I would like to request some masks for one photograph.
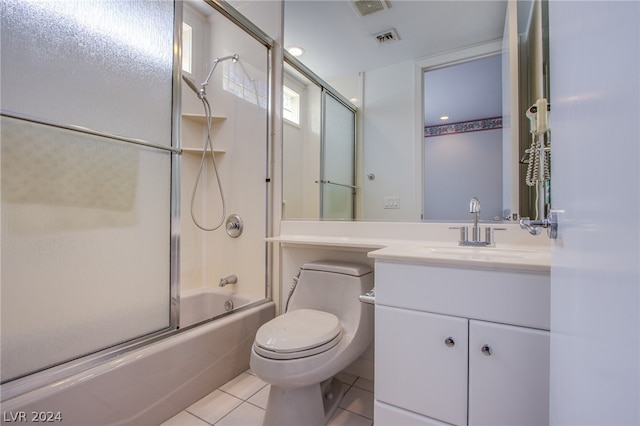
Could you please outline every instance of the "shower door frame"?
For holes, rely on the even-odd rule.
[[[271,168],[273,153],[273,122],[274,98],[273,94],[274,86],[274,51],[275,41],[266,33],[234,8],[224,1],[214,0],[202,0],[252,37],[267,49],[267,80],[268,84],[267,91],[267,119],[265,133],[266,149],[265,180],[265,238],[272,236],[273,232],[272,216],[273,202],[273,193],[272,189],[273,181]],[[227,314],[252,307],[272,299],[272,279],[273,275],[272,264],[272,245],[265,241],[265,296],[263,300],[252,303],[229,312]],[[180,86],[182,75],[182,66],[176,67],[179,71],[176,85]],[[182,27],[182,8],[181,10],[181,19],[178,26],[180,35]],[[182,54],[181,49],[178,63],[182,64]],[[178,111],[178,123],[181,119],[181,111]],[[181,37],[178,45],[182,47]]]
[[[101,365],[125,354],[161,340],[192,329],[202,323],[184,328],[178,328],[180,296],[180,209],[181,143],[181,112],[182,36],[183,7],[181,1],[174,1],[173,56],[172,85],[172,107],[171,146],[161,147],[138,140],[124,138],[74,126],[43,122],[43,124],[110,138],[140,145],[145,145],[169,152],[171,156],[170,221],[170,257],[169,326],[164,328],[94,352],[88,353],[4,382],[1,386],[0,401],[6,401],[31,391],[65,379],[82,372]],[[272,197],[271,161],[273,146],[273,139],[271,135],[273,102],[274,40],[228,4],[210,0],[202,0],[265,46],[267,50],[267,118],[265,139],[266,159],[265,202],[266,206],[265,237],[271,236],[272,231],[271,217]],[[272,296],[272,282],[271,249],[269,243],[265,242],[265,298],[238,308],[223,315],[229,315],[268,302]],[[1,115],[30,121],[28,117],[16,116],[3,111]],[[204,322],[214,321],[217,317]]]
[[[169,209],[170,215],[169,228],[169,272],[168,325],[164,327],[114,343],[108,343],[100,349],[82,353],[49,365],[40,366],[33,370],[8,379],[1,383],[0,401],[5,401],[27,392],[61,380],[104,363],[127,352],[156,341],[175,332],[177,326],[178,316],[177,308],[179,287],[175,278],[179,264],[179,251],[175,249],[179,246],[179,227],[176,228],[176,218],[179,219],[179,199],[176,191],[175,180],[180,168],[177,158],[180,151],[177,145],[179,130],[176,120],[180,113],[179,105],[175,103],[176,95],[180,91],[175,87],[181,72],[175,68],[181,59],[181,53],[175,47],[176,43],[181,43],[182,8],[179,2],[173,2],[173,54],[171,114],[172,121],[170,145],[162,145],[141,139],[137,139],[45,118],[35,117],[3,110],[1,116],[49,127],[53,129],[70,131],[74,133],[103,138],[120,143],[149,148],[170,155],[170,168]]]
[[[357,141],[357,110],[350,102],[346,102],[325,87],[322,87],[322,126],[320,164],[320,220],[354,220],[356,213],[356,198],[357,194],[356,177]],[[352,157],[351,181],[349,183],[343,182],[335,182],[330,180],[327,174],[327,164],[329,160],[327,156],[328,133],[327,128],[327,97],[330,97],[352,114],[353,118],[353,129],[351,149]],[[344,188],[349,188],[351,191],[350,201],[351,217],[335,217],[327,217],[326,207],[327,185],[338,186]]]

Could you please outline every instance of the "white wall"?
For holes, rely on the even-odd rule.
[[[457,62],[465,58],[486,56],[500,51],[500,42],[489,42],[468,48],[387,66],[366,72],[363,77],[363,107],[362,142],[359,148],[363,166],[359,171],[362,219],[369,220],[421,221],[423,197],[422,190],[423,131],[421,83],[423,79],[423,69]],[[384,209],[384,197],[400,197],[399,209]],[[375,179],[370,181],[367,177],[371,173],[375,174]]]
[[[553,206],[560,210],[559,239],[552,244],[551,343],[551,425],[640,425],[640,170],[637,165],[640,158],[640,2],[582,1],[576,2],[550,1],[550,10]]]
[[[490,221],[496,216],[502,216],[502,129],[489,130],[427,137],[424,141],[424,219],[444,221],[469,221],[474,219],[469,212],[469,202],[472,196],[477,196],[481,203],[480,219]]]
[[[231,238],[226,232],[224,222],[219,229],[209,232],[202,231],[195,226],[190,215],[191,194],[200,162],[200,154],[183,154],[181,208],[181,291],[201,287],[217,287],[221,278],[232,274],[238,277],[238,284],[225,287],[225,291],[241,293],[259,299],[265,296],[266,257],[264,238],[266,234],[268,146],[268,86],[269,82],[267,49],[263,45],[218,13],[205,17],[192,10],[184,16],[193,27],[194,36],[202,48],[193,52],[196,63],[196,82],[202,81],[211,68],[213,59],[237,53],[240,57],[239,62],[226,61],[218,64],[207,87],[207,96],[214,116],[223,117],[212,124],[212,139],[214,147],[225,152],[216,155],[218,174],[224,194],[226,209],[224,217],[218,182],[209,157],[198,188],[195,205],[196,217],[201,224],[210,229],[231,214],[239,214],[245,224],[241,237]],[[206,134],[206,125],[183,119],[183,146],[201,146]],[[196,95],[183,84],[184,113],[204,114],[204,110]],[[255,92],[261,99],[256,103]]]
[[[320,214],[320,185],[315,182],[319,179],[320,159],[320,132],[321,98],[320,88],[313,84],[304,85],[291,78],[285,78],[285,84],[300,95],[300,121],[299,125],[286,121],[284,125],[283,152],[282,162],[283,174],[283,194],[282,213],[284,219],[318,219]]]
[[[306,111],[306,96],[305,89],[302,84],[291,78],[285,77],[285,86],[299,94],[300,108],[300,122],[297,124],[285,120],[283,128],[283,187],[282,214],[283,218],[302,218],[303,203],[304,191],[303,193],[304,149],[304,132],[305,120],[303,118]]]
[[[282,43],[284,20],[283,22],[284,5],[283,0],[263,0],[257,1],[235,0],[230,0],[229,3],[241,13],[245,17],[261,30],[278,43]]]

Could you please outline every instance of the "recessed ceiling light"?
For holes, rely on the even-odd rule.
[[[305,51],[304,50],[304,49],[298,46],[292,46],[287,49],[289,53],[295,57],[301,56]]]
[[[451,117],[444,115],[446,116],[442,116],[441,115],[440,120],[443,120],[444,121],[449,119]]]

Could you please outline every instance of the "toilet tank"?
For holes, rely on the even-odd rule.
[[[345,324],[349,324],[353,321],[358,322],[365,304],[359,301],[358,296],[367,292],[373,288],[374,284],[372,268],[365,264],[334,261],[317,261],[302,265],[298,283],[290,299],[288,311],[305,308],[318,310],[333,313]]]

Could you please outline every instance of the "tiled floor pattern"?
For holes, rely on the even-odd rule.
[[[262,424],[269,391],[269,386],[248,370],[230,381],[165,422],[160,426],[258,426]],[[343,373],[336,376],[345,384],[346,390],[338,409],[328,424],[330,426],[373,426],[373,383],[369,380]]]

